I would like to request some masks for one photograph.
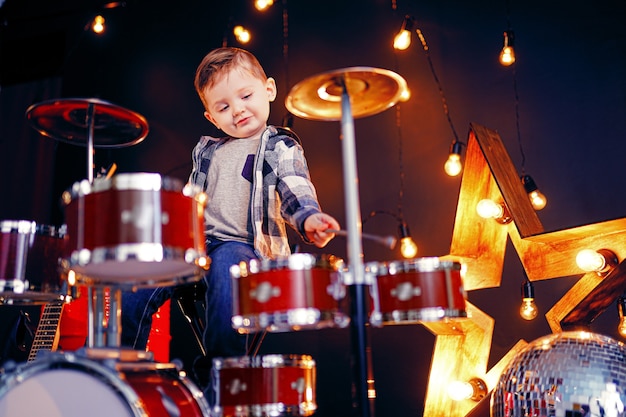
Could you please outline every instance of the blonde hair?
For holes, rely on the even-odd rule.
[[[243,49],[232,47],[223,47],[211,51],[203,58],[196,71],[194,82],[195,88],[206,110],[208,110],[208,105],[203,94],[206,89],[212,86],[216,83],[220,76],[234,69],[245,71],[266,82],[267,78],[266,73],[255,56],[251,53]]]

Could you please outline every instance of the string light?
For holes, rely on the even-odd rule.
[[[488,219],[494,219],[500,223],[505,224],[509,223],[512,219],[504,203],[497,203],[490,199],[483,199],[477,204],[476,209],[478,215],[483,218]]]
[[[540,192],[535,182],[530,175],[522,175],[521,178],[524,188],[528,195],[532,205],[535,210],[540,210],[544,208],[547,204],[547,199],[544,194]]]
[[[454,141],[450,147],[450,152],[447,160],[444,165],[444,170],[446,174],[452,177],[457,176],[461,173],[462,169],[461,154],[462,147],[462,143]]]
[[[509,66],[515,63],[516,58],[514,48],[514,34],[513,30],[508,30],[504,32],[504,45],[500,53],[499,58],[499,62],[504,66]]]
[[[236,25],[233,29],[233,33],[235,37],[239,42],[243,44],[247,44],[251,39],[251,35],[249,31],[244,27],[240,25]]]
[[[264,11],[266,10],[274,4],[273,0],[255,0],[254,2],[255,8],[259,11]]]
[[[433,77],[437,85],[441,99],[444,112],[454,137],[450,147],[450,152],[444,167],[445,172],[450,176],[456,176],[461,172],[462,166],[460,158],[461,147],[463,144],[459,139],[458,135],[454,127],[450,114],[446,98],[440,81],[435,70],[429,51],[429,47],[421,30],[417,27],[415,30],[425,54]],[[406,50],[410,45],[412,32],[415,21],[413,17],[406,15],[400,30],[396,35],[394,39],[394,50]]]
[[[407,259],[411,259],[415,257],[418,252],[418,248],[416,244],[411,237],[410,232],[408,226],[404,221],[399,225],[400,243],[400,250],[403,257]]]
[[[618,298],[617,302],[619,319],[618,332],[622,337],[626,338],[626,299],[623,295]]]
[[[384,210],[376,210],[369,213],[368,217],[363,220],[363,226],[370,219],[377,215],[382,214],[393,217],[398,223],[398,231],[400,238],[400,251],[402,256],[407,259],[414,258],[418,252],[418,247],[412,238],[408,225],[401,216]]]
[[[468,381],[453,381],[448,385],[447,392],[450,398],[455,401],[460,401],[470,399],[477,402],[481,400],[486,396],[488,391],[486,383],[481,378],[473,378]]]
[[[92,31],[97,34],[102,34],[105,30],[105,20],[103,16],[101,15],[97,15],[93,20],[91,27]]]
[[[397,50],[406,50],[410,46],[413,27],[414,23],[414,19],[410,16],[406,15],[401,28],[394,38],[393,47]]]
[[[532,320],[536,318],[538,314],[538,309],[535,302],[534,295],[534,287],[531,281],[526,280],[522,285],[522,304],[520,308],[520,315],[523,319],[528,321]]]
[[[618,260],[615,254],[611,251],[607,249],[594,250],[592,249],[583,249],[577,253],[576,259],[576,263],[579,268],[586,272],[595,272],[599,275],[603,276],[607,274],[618,264]]]

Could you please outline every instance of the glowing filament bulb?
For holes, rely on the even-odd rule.
[[[394,41],[393,45],[394,49],[399,50],[405,50],[410,46],[411,40],[411,33],[409,30],[403,29],[394,37]]]
[[[233,32],[236,38],[240,43],[245,44],[249,42],[251,38],[251,35],[249,31],[242,26],[238,25],[233,28]]]
[[[255,0],[255,8],[259,11],[263,11],[267,9],[271,6],[273,5],[273,0]]]
[[[547,204],[547,199],[544,194],[543,194],[537,190],[534,191],[528,194],[532,205],[535,210],[540,210],[544,208]]]
[[[535,302],[533,298],[523,298],[522,304],[520,308],[520,316],[524,319],[529,321],[535,319],[538,314],[538,309]]]
[[[576,263],[578,267],[587,272],[598,272],[604,269],[606,265],[606,258],[600,253],[594,250],[590,249],[584,249],[577,253],[576,259]]]
[[[504,207],[490,199],[483,199],[477,204],[476,209],[479,216],[483,218],[487,219],[491,218],[496,219],[503,217],[504,213]]]
[[[509,66],[513,64],[515,61],[515,57],[514,50],[513,48],[509,46],[504,46],[500,54],[500,58],[499,59],[501,64],[505,66]]]
[[[447,175],[453,177],[459,175],[462,169],[462,165],[460,155],[455,153],[450,153],[444,165],[444,169]]]
[[[105,25],[105,20],[103,16],[99,15],[94,18],[92,25],[92,28],[93,32],[99,34],[103,33],[105,28],[104,23]]]
[[[413,258],[418,254],[418,248],[416,244],[410,236],[401,239],[400,243],[400,247],[401,253],[403,257],[408,259]]]

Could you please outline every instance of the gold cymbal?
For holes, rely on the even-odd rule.
[[[43,135],[56,140],[76,145],[87,146],[89,138],[90,124],[93,126],[93,147],[98,148],[116,148],[134,145],[144,140],[149,131],[148,124],[145,118],[139,114],[108,102],[93,98],[66,98],[45,101],[32,105],[26,110],[26,116],[36,130]],[[93,105],[93,121],[89,123],[87,119],[90,104]]]
[[[350,97],[351,109],[353,118],[365,117],[379,113],[393,106],[400,100],[408,96],[408,88],[405,79],[396,73],[389,70],[369,67],[351,67],[323,73],[310,77],[300,82],[293,87],[286,98],[286,107],[292,114],[306,119],[330,121],[341,120],[342,114],[342,106],[341,99],[344,84]]]

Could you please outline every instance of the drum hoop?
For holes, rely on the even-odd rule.
[[[329,269],[333,271],[339,270],[343,265],[343,260],[333,255],[325,254],[294,253],[294,254],[273,259],[267,258],[257,259],[253,259],[248,262],[247,273],[252,273],[267,272],[275,270],[308,270],[316,268]],[[231,271],[238,275],[242,272],[235,270],[240,267],[234,264],[235,271]]]
[[[175,261],[182,261],[190,266],[203,255],[194,248],[190,248],[184,249],[173,246],[164,246],[158,243],[128,243],[107,247],[97,247],[91,250],[85,249],[79,249],[74,251],[70,254],[69,263],[70,267],[81,266],[92,264],[97,264],[111,261],[115,262],[134,261],[152,262]]]
[[[146,410],[141,406],[141,402],[135,391],[126,384],[123,381],[115,371],[96,362],[85,359],[72,354],[49,352],[44,356],[34,361],[25,363],[17,366],[15,370],[0,387],[0,397],[10,390],[31,377],[36,375],[41,371],[45,372],[50,370],[63,369],[80,370],[92,376],[96,373],[100,381],[114,389],[127,403],[136,417],[142,417],[146,415]],[[70,366],[64,367],[54,366],[53,365],[66,364]],[[57,360],[62,357],[64,360]]]
[[[35,233],[37,227],[36,222],[32,221],[24,220],[2,220],[0,223],[0,233],[15,233],[26,234]]]
[[[297,367],[305,369],[311,369],[315,367],[315,360],[309,355],[283,354],[267,354],[269,355],[251,356],[246,356],[219,358],[214,358],[213,365],[216,370],[225,369],[250,368],[268,368],[291,367]]]
[[[75,182],[70,189],[64,194],[68,194],[70,198],[65,195],[63,200],[66,205],[70,203],[73,199],[80,197],[84,197],[91,194],[112,190],[122,191],[126,190],[141,191],[170,191],[181,192],[183,189],[183,184],[181,180],[174,178],[161,175],[157,173],[150,173],[140,172],[138,173],[123,173],[115,175],[109,178],[95,178],[92,184],[87,180]]]
[[[62,369],[82,370],[87,374],[95,377],[118,393],[127,404],[135,417],[147,417],[147,411],[142,404],[141,400],[131,385],[124,383],[125,379],[119,376],[119,372],[133,370],[139,364],[120,362],[116,363],[115,369],[84,357],[71,353],[47,352],[44,356],[34,361],[18,365],[12,373],[5,376],[6,381],[0,384],[0,398],[12,389],[32,376],[36,375],[41,371],[45,372],[49,370]],[[202,391],[187,377],[179,372],[177,367],[173,364],[148,363],[145,367],[141,363],[141,370],[170,370],[177,373],[178,379],[190,393],[195,400],[197,405],[205,416],[210,416],[210,408],[205,399]],[[69,366],[58,366],[65,363]]]
[[[432,272],[449,270],[456,271],[460,271],[462,267],[460,262],[455,261],[443,260],[437,257],[427,257],[410,260],[383,262],[370,262],[365,265],[366,271],[380,275],[385,275],[389,274],[394,275],[398,273],[409,272]]]

